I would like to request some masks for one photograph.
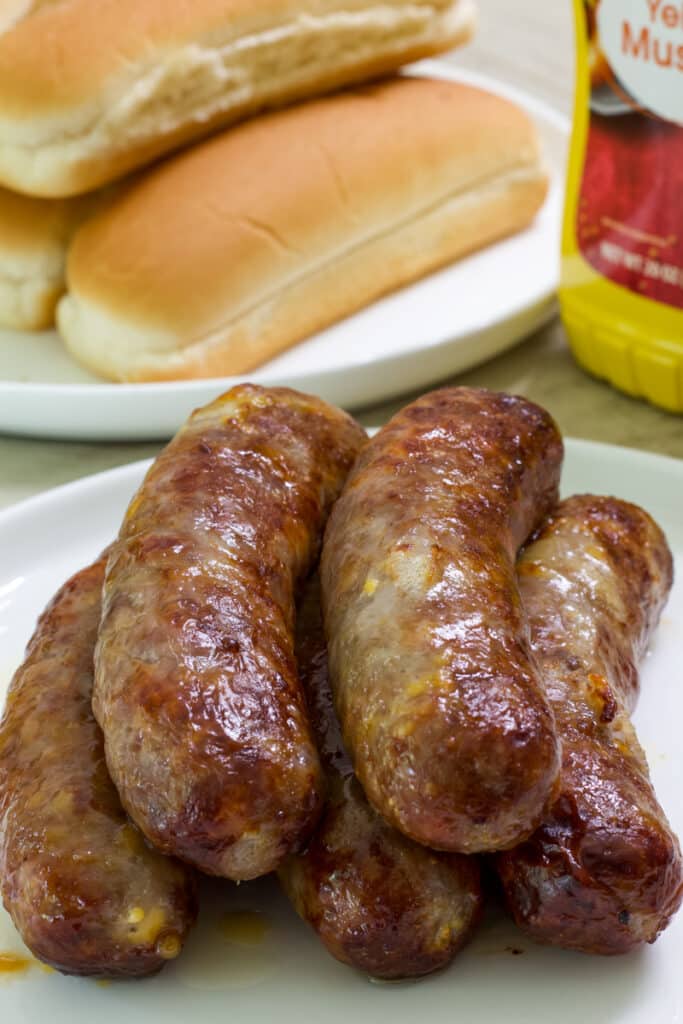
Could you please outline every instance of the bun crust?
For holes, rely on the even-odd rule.
[[[81,228],[71,248],[68,265],[69,294],[61,301],[57,320],[68,347],[77,358],[102,375],[117,380],[154,380],[244,373],[294,343],[402,285],[528,224],[544,199],[548,180],[541,166],[535,128],[520,109],[500,97],[454,82],[404,77],[349,91],[251,121],[171,160],[144,177],[115,203]]]
[[[18,330],[37,330],[50,327],[54,322],[56,303],[65,290],[65,270],[67,246],[77,227],[96,203],[95,197],[72,200],[51,201],[22,196],[0,188],[0,326]]]
[[[252,0],[67,0],[35,1],[21,17],[21,0],[14,0],[16,21],[0,33],[0,184],[34,195],[57,197],[82,193],[109,182],[192,139],[257,112],[394,71],[407,62],[443,51],[468,40],[474,27],[473,0]]]

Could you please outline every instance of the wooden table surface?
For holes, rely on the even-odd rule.
[[[683,457],[683,420],[622,395],[578,370],[569,352],[561,325],[556,321],[514,349],[479,368],[453,378],[453,382],[478,385],[522,393],[544,405],[554,415],[566,435],[598,440]],[[476,41],[452,57],[454,63],[493,75],[522,88],[569,114],[573,85],[573,35],[570,0],[545,4],[535,0],[479,0],[480,20]],[[159,444],[92,444],[37,441],[0,437],[0,507],[60,483],[154,454]],[[407,398],[364,410],[358,417],[366,424],[380,424]]]

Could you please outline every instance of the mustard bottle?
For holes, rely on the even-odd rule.
[[[574,0],[577,47],[577,85],[563,234],[560,303],[562,316],[575,358],[585,369],[631,395],[641,396],[666,409],[683,412],[683,0]]]

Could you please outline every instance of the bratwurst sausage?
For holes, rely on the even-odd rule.
[[[447,965],[473,934],[482,906],[479,865],[476,859],[457,854],[435,853],[413,842],[387,824],[369,805],[345,754],[330,690],[317,576],[307,588],[297,618],[297,655],[299,670],[328,783],[328,797],[324,814],[305,852],[290,856],[279,869],[279,880],[298,914],[313,927],[332,956],[374,977],[393,979],[422,976]]]
[[[517,550],[556,501],[563,450],[559,433],[549,414],[521,398],[479,390],[450,387],[425,396],[396,415],[366,446],[329,521],[322,557],[321,578],[332,687],[344,737],[357,774],[372,804],[386,820],[415,840],[438,849],[468,853],[502,849],[516,844],[537,826],[557,783],[559,750],[551,712],[530,651],[514,573]]]
[[[105,558],[69,579],[44,612],[27,649],[26,659],[13,678],[0,728],[0,874],[4,904],[27,946],[37,957],[65,973],[100,976],[137,976],[153,973],[178,954],[197,913],[193,874],[182,865],[151,850],[127,818],[106,770],[102,735],[92,715],[93,654],[99,620]]]
[[[680,847],[654,794],[645,758],[629,718],[638,694],[638,666],[672,584],[672,559],[663,533],[644,511],[621,500],[580,495],[561,503],[526,550],[518,565],[520,591],[530,623],[533,649],[545,679],[563,748],[560,790],[540,828],[524,844],[497,857],[497,867],[513,917],[536,940],[590,953],[621,954],[644,942],[654,941],[683,899],[683,872]]]
[[[294,654],[295,592],[315,561],[327,515],[366,436],[348,415],[316,398],[285,389],[243,385],[196,412],[155,462],[130,506],[108,562],[96,662],[94,710],[105,736],[107,762],[128,813],[156,847],[213,874],[240,880],[268,873],[310,834],[321,808],[321,771],[299,683]]]

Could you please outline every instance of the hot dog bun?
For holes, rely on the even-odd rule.
[[[52,326],[57,301],[65,289],[65,269],[67,245],[76,228],[93,206],[94,198],[51,201],[22,196],[0,188],[0,326],[20,330],[37,330]]]
[[[534,126],[520,109],[500,97],[455,82],[405,77],[349,91],[257,119],[213,139],[151,171],[110,208],[82,227],[75,240],[68,261],[69,294],[60,303],[57,322],[70,350],[80,361],[108,378],[135,381],[236,374],[250,370],[297,341],[428,272],[529,223],[544,198],[546,186]]]
[[[0,76],[0,184],[31,194],[55,198],[85,192],[114,179],[185,142],[257,111],[390,72],[410,61],[451,48],[469,38],[473,27],[473,0],[251,0],[62,0],[58,3],[14,3],[7,19],[0,16]]]

